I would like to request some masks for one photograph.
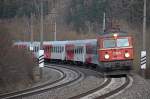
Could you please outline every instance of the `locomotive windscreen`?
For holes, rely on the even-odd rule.
[[[115,39],[105,39],[104,42],[104,48],[112,48],[116,46],[116,42]]]
[[[108,48],[121,47],[125,47],[129,46],[129,43],[128,38],[119,38],[117,39],[105,39],[104,42],[103,46],[104,48]]]
[[[125,47],[129,46],[128,38],[120,38],[122,39],[117,39],[117,47]]]

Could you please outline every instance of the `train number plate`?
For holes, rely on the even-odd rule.
[[[113,55],[121,55],[121,52],[113,52]]]

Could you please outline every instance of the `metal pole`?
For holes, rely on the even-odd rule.
[[[105,32],[106,26],[106,21],[105,18],[106,20],[105,16],[106,18],[105,13],[104,11],[103,20],[103,32]]]
[[[141,56],[142,58],[142,52],[144,52],[146,53],[146,0],[144,0],[144,4],[143,13],[143,45],[142,43],[143,47],[143,51],[141,52]],[[145,65],[143,69],[142,70],[142,74],[146,79],[146,63],[145,61]],[[145,54],[145,56],[146,56],[146,55]]]
[[[31,36],[30,34],[31,38],[30,39],[32,45],[33,41],[33,14],[31,12]]]
[[[43,0],[41,0],[41,7],[40,11],[41,15],[41,19],[40,22],[41,20],[40,24],[41,22],[40,29],[40,50],[43,50]],[[43,71],[41,67],[40,68],[40,77],[42,80],[43,76]]]
[[[41,0],[41,23],[40,21],[41,24],[40,29],[41,27],[40,32],[40,48],[42,51],[43,47],[42,48],[43,44],[43,0]]]
[[[56,21],[54,25],[55,25],[54,29],[55,27],[54,36],[54,40],[56,41],[57,40],[56,35]]]
[[[143,16],[143,50],[146,50],[146,0],[144,0],[144,6],[143,13],[144,11]]]

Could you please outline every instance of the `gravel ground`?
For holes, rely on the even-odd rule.
[[[147,80],[136,74],[133,74],[132,78],[133,76],[133,82],[132,86],[125,90],[121,93],[119,95],[115,96],[112,98],[110,99],[150,99],[150,80]]]
[[[24,99],[68,99],[70,97],[77,95],[81,93],[86,92],[90,89],[95,88],[102,83],[103,80],[95,77],[90,76],[88,77],[82,81],[78,83],[69,85],[64,87],[63,87],[53,90],[43,93],[36,95],[31,96],[23,98]]]
[[[52,82],[56,80],[61,76],[60,73],[55,70],[54,70],[50,68],[45,68],[47,67],[43,68],[43,77],[39,82],[35,83],[34,83],[31,85],[29,86],[36,86],[46,82]]]

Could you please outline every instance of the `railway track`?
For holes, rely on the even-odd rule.
[[[123,89],[125,89],[132,84],[133,80],[131,76],[127,76],[125,77],[113,78],[107,77],[109,78],[105,78],[104,82],[101,84],[100,85],[100,86],[94,89],[92,89],[88,91],[75,96],[68,98],[71,99],[103,99],[114,96],[115,95],[116,95],[121,92],[125,90]],[[101,73],[100,75],[102,75]]]
[[[85,76],[82,72],[81,74],[82,71],[77,70],[77,67],[76,69],[72,67],[68,66],[62,65],[51,64],[51,66],[49,65],[45,65],[46,69],[47,68],[53,69],[61,73],[61,77],[56,80],[52,82],[47,82],[38,86],[33,87],[23,90],[16,92],[9,93],[1,95],[0,94],[0,99],[11,99],[22,98],[35,95],[42,93],[43,93],[57,89],[57,88],[66,87],[75,83],[77,83],[85,78]],[[104,82],[99,85],[96,88],[92,89],[87,90],[89,91],[84,91],[84,92],[79,94],[75,96],[69,97],[69,99],[102,99],[114,96],[115,95],[117,95],[117,93],[120,93],[132,83],[132,78],[128,76],[127,77],[115,78],[104,78]],[[100,73],[99,76],[101,75]]]
[[[0,99],[14,99],[28,96],[41,93],[43,92],[47,92],[47,91],[62,87],[63,86],[65,86],[79,80],[82,76],[83,78],[83,74],[82,74],[79,72],[68,68],[62,67],[57,67],[46,65],[46,68],[49,68],[54,69],[60,72],[62,76],[58,79],[52,82],[49,82],[42,84],[41,85],[29,88],[19,91],[9,93],[3,94],[0,95]]]
[[[68,98],[71,99],[104,99],[112,97],[115,95],[120,94],[118,93],[123,92],[123,90],[129,86],[133,82],[132,78],[128,76],[129,77],[114,78],[108,78],[107,81],[106,79],[104,83],[95,89],[93,89],[79,95],[72,97]]]

